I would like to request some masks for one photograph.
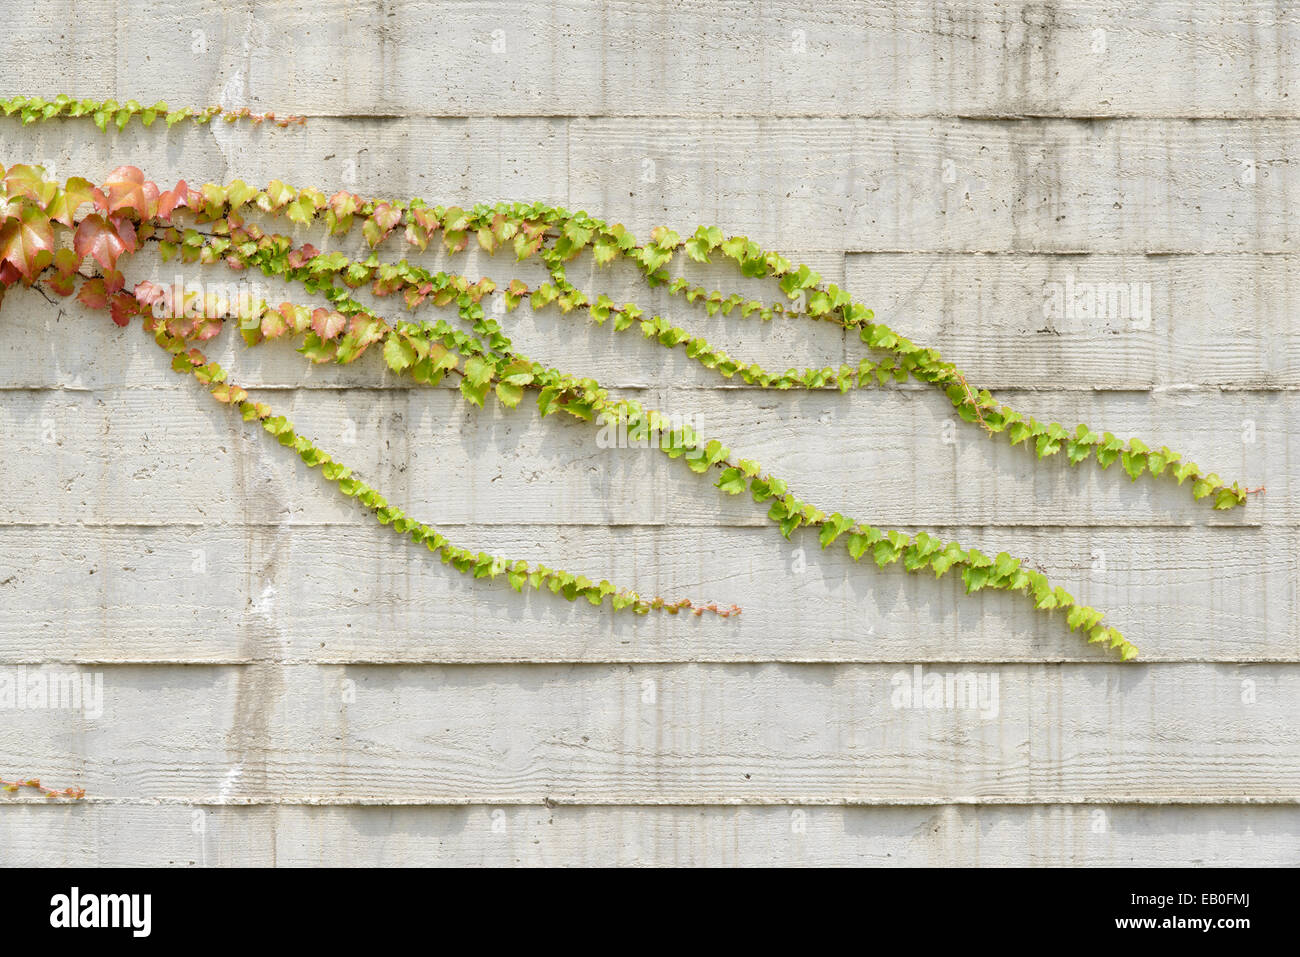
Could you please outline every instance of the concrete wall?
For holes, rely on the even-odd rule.
[[[649,451],[600,449],[593,430],[520,409],[469,410],[451,391],[410,390],[374,361],[311,371],[289,348],[216,346],[229,369],[405,508],[465,543],[664,593],[741,603],[739,619],[628,618],[462,578],[367,520],[291,457],[176,376],[144,334],[16,292],[0,313],[0,665],[102,677],[103,714],[13,709],[0,719],[0,773],[84,786],[91,797],[71,806],[15,795],[0,802],[0,854],[7,864],[472,863],[1290,863],[1300,861],[1300,605],[1296,592],[1300,529],[1292,455],[1300,439],[1300,335],[1291,302],[1300,231],[1300,12],[1273,3],[839,2],[221,2],[195,12],[152,0],[63,0],[9,26],[0,90],[237,106],[310,114],[305,129],[198,128],[101,135],[86,125],[0,123],[0,163],[32,161],[93,179],[128,161],[158,180],[286,182],[448,203],[540,198],[647,230],[714,222],[809,263],[1027,412],[1165,444],[1268,493],[1221,516],[1175,487],[1032,458],[957,422],[943,396],[907,386],[850,394],[765,394],[718,380],[677,354],[552,311],[510,320],[521,350],[683,415],[768,467],[821,507],[1028,557],[1138,643],[1143,662],[1121,666],[1012,595],[963,596],[957,584],[862,567],[800,535],[785,543],[753,504],[721,499],[706,480]],[[658,308],[737,354],[776,368],[857,358],[861,346],[817,325],[710,319],[635,282],[579,263],[579,285]],[[1120,321],[1043,318],[1045,290],[1068,279],[1147,284],[1152,312]],[[895,679],[921,668],[997,683],[997,710],[895,708]],[[461,268],[506,280],[513,264],[475,254]],[[704,272],[719,288],[749,287],[720,269]]]

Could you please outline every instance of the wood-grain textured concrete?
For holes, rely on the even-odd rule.
[[[208,349],[241,381],[410,512],[466,546],[560,566],[649,592],[742,604],[738,618],[628,617],[461,576],[364,517],[295,458],[182,381],[141,331],[14,289],[0,312],[0,702],[0,774],[87,788],[87,802],[58,805],[22,794],[0,800],[0,856],[9,864],[881,864],[1294,864],[1300,861],[1300,512],[1295,495],[1300,453],[1300,329],[1292,306],[1300,235],[1300,12],[1274,3],[962,2],[631,3],[620,0],[293,3],[225,0],[191,12],[152,0],[54,2],[9,25],[0,89],[307,113],[305,128],[181,127],[100,134],[86,124],[0,122],[0,159],[96,178],[128,162],[160,182],[269,181],[449,203],[544,200],[647,231],[715,223],[810,264],[909,337],[934,346],[1010,404],[1043,418],[1166,444],[1225,477],[1268,488],[1244,509],[1219,515],[1172,483],[1034,457],[957,420],[943,395],[914,386],[809,394],[748,389],[627,332],[526,306],[502,321],[523,352],[693,421],[824,509],[1029,558],[1142,647],[1143,661],[1121,665],[1015,595],[964,595],[958,582],[860,563],[802,533],[785,542],[748,499],[727,499],[683,466],[645,449],[607,448],[595,428],[521,408],[472,410],[451,389],[414,389],[372,357],[345,368],[310,368],[286,346],[245,350],[227,334]],[[715,317],[584,258],[569,273],[584,290],[636,302],[769,369],[856,362],[864,347],[827,324]],[[1136,291],[1124,310],[1050,310],[1065,286]],[[24,707],[2,693],[22,682],[68,688],[89,691],[75,708]],[[472,275],[539,280],[536,265],[475,253],[450,261]],[[683,267],[711,288],[777,293],[717,265]]]

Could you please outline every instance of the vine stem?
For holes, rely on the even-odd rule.
[[[184,340],[166,332],[165,322],[145,331],[154,331],[156,343],[174,356],[173,367],[177,372],[188,372],[220,402],[239,407],[246,422],[258,421],[284,445],[292,446],[310,468],[322,467],[328,480],[335,482],[343,493],[360,501],[383,523],[440,553],[459,571],[468,572],[472,566],[465,561],[466,551],[452,545],[432,527],[408,518],[401,510],[390,506],[375,489],[355,479],[350,469],[346,469],[304,437],[298,435],[291,422],[275,414],[264,404],[247,401],[247,391],[226,381],[225,372],[195,348],[186,349]],[[658,597],[646,599],[626,589],[616,589],[607,582],[582,584],[586,579],[540,565],[531,569],[526,563],[480,554],[472,562],[475,578],[506,573],[513,587],[520,591],[526,582],[536,589],[549,578],[552,591],[573,599],[581,595],[594,604],[600,604],[609,596],[616,607],[630,607],[641,613],[659,609],[674,614],[686,608],[698,617],[707,611],[725,619],[741,613],[739,605],[724,607],[713,601],[697,602],[687,598],[671,601]]]
[[[42,784],[40,780],[35,778],[23,780],[11,781],[0,778],[0,789],[13,794],[23,788],[28,788],[41,791],[46,798],[54,799],[61,798],[79,800],[85,797],[85,789],[77,787],[70,787],[62,789],[51,789]]]
[[[707,443],[683,432],[682,442],[659,448],[672,457],[682,456],[685,447],[693,471],[721,470],[723,476],[716,485],[731,495],[748,486],[758,503],[775,497],[768,516],[779,523],[785,537],[801,525],[819,528],[822,548],[847,532],[852,556],[857,559],[870,547],[877,564],[883,566],[908,554],[904,565],[913,572],[934,562],[937,575],[958,564],[969,591],[990,586],[1031,592],[1038,608],[1066,608],[1071,629],[1082,627],[1091,634],[1090,641],[1107,643],[1118,649],[1125,660],[1137,656],[1137,649],[1112,627],[1100,625],[1101,613],[1078,603],[1060,588],[1053,589],[1041,572],[1027,571],[1003,552],[994,560],[975,550],[965,550],[955,542],[946,544],[923,533],[915,539],[896,531],[886,532],[837,513],[830,516],[788,493],[786,483],[770,475],[761,475],[756,464],[730,459],[730,450],[715,441]],[[465,391],[468,379],[462,378],[462,392],[479,405],[493,383],[502,384],[501,366],[532,368],[542,374],[529,374],[526,388],[555,391],[559,407],[570,411],[562,401],[568,394],[607,424],[648,425],[653,429],[663,414],[623,400],[611,401],[609,392],[593,380],[578,380],[555,369],[543,369],[528,358],[507,349],[494,350],[469,337],[447,343],[472,348],[476,356],[489,362],[493,371],[473,386],[480,392]],[[331,286],[330,301],[350,314],[364,316],[391,335],[412,341],[411,334],[395,327],[342,290]],[[481,307],[482,286],[477,297],[472,291],[458,303],[458,312],[481,334],[491,332]],[[254,265],[269,266],[237,250],[229,258],[217,259],[238,270]],[[306,281],[302,268],[275,271],[291,281]],[[400,374],[409,374],[415,366],[406,363],[392,367]],[[283,237],[262,237],[272,244]]]

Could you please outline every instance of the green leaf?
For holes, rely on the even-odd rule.
[[[981,590],[988,582],[992,573],[992,569],[988,567],[978,567],[967,565],[962,572],[963,580],[968,594]]]
[[[915,571],[929,563],[931,559],[943,546],[943,542],[925,532],[919,532],[913,543],[906,551],[904,558],[905,567],[910,571]]]
[[[1108,469],[1117,459],[1123,446],[1122,442],[1109,432],[1106,432],[1097,450],[1096,455],[1099,464],[1103,469]]]
[[[724,470],[715,486],[730,495],[736,495],[744,492],[747,486],[745,477],[739,468],[732,467]]]
[[[475,388],[481,386],[492,378],[494,369],[491,363],[479,356],[473,356],[466,362],[465,373],[465,381]]]
[[[1090,631],[1103,617],[1101,612],[1084,605],[1074,605],[1067,613],[1067,624],[1072,631],[1081,628],[1086,631]]]
[[[1220,488],[1216,494],[1214,508],[1220,510],[1224,510],[1233,508],[1242,503],[1243,499],[1237,492],[1230,488]]]
[[[837,538],[854,525],[854,521],[837,512],[827,519],[819,535],[820,546],[825,549]]]
[[[466,377],[461,380],[459,388],[463,396],[471,403],[482,408],[488,387],[488,383],[484,382],[476,386],[470,378]]]
[[[847,539],[849,552],[852,558],[856,561],[860,559],[872,543],[869,535],[862,533],[851,533]]]
[[[1005,582],[1013,580],[1021,565],[1021,561],[1002,551],[996,558],[993,567],[993,578],[998,582]]]
[[[954,564],[966,562],[968,556],[967,552],[957,542],[950,542],[945,545],[941,551],[934,555],[930,562],[937,578],[942,577]]]
[[[873,559],[882,570],[886,565],[898,560],[903,550],[892,541],[883,539],[875,544],[873,551]]]
[[[1012,445],[1016,445],[1028,438],[1031,433],[1030,426],[1022,422],[1015,422],[1007,430],[1007,434]]]
[[[1147,461],[1148,469],[1153,475],[1158,476],[1169,466],[1178,460],[1180,455],[1163,446],[1158,452],[1152,452],[1148,454]]]
[[[1146,470],[1147,461],[1146,453],[1139,451],[1124,451],[1121,456],[1123,467],[1133,482]]]
[[[1036,439],[1036,452],[1037,458],[1041,460],[1046,457],[1057,453],[1061,446],[1061,440],[1053,437],[1048,434],[1039,434]]]
[[[415,348],[404,338],[396,334],[391,334],[387,337],[383,350],[383,356],[388,366],[395,372],[400,373],[415,363],[417,356]]]
[[[505,405],[510,408],[514,408],[518,405],[522,398],[524,390],[521,386],[508,382],[502,382],[497,385],[496,392],[498,399]]]

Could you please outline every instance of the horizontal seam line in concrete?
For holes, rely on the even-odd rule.
[[[45,807],[74,807],[80,805],[120,806],[245,807],[401,807],[448,808],[491,807],[646,808],[823,807],[872,808],[973,806],[1017,808],[1026,807],[1069,807],[1099,805],[1115,806],[1224,807],[1254,806],[1275,807],[1300,807],[1300,796],[1222,796],[1183,795],[1170,797],[1125,794],[1043,799],[968,796],[876,799],[812,797],[796,801],[780,798],[702,798],[697,801],[587,801],[548,797],[505,797],[489,800],[477,797],[433,801],[419,798],[259,797],[217,799],[172,797],[140,798],[88,797],[73,801],[24,796],[0,799],[0,807],[11,804]]]
[[[1195,522],[1189,520],[1182,522],[1098,523],[1022,522],[937,522],[933,523],[895,522],[889,526],[901,530],[912,528],[930,530],[945,528],[1002,529],[1114,530],[1135,531],[1158,529],[1300,529],[1300,522],[1266,523],[1258,520]],[[7,529],[221,529],[356,529],[367,522],[289,521],[252,523],[217,520],[212,522],[181,522],[159,523],[133,522],[0,522],[0,531]],[[523,520],[460,522],[436,521],[431,524],[440,529],[461,528],[530,528],[705,529],[732,529],[775,528],[773,522],[756,518],[752,523],[586,521],[540,522]]]
[[[1115,250],[1086,247],[1063,247],[1058,249],[974,247],[961,248],[919,247],[834,248],[821,249],[801,246],[782,254],[789,258],[793,255],[809,254],[822,256],[841,255],[848,257],[862,257],[876,255],[929,255],[1014,258],[1019,257],[1070,258],[1080,257],[1113,258],[1136,256],[1155,258],[1179,257],[1240,259],[1256,257],[1272,257],[1283,258],[1300,256],[1296,249],[1193,249],[1181,247],[1157,248],[1139,248]]]
[[[241,659],[83,658],[0,658],[0,669],[55,665],[115,668],[142,667],[260,667],[269,666],[316,667],[448,667],[521,666],[552,667],[556,665],[666,667],[701,665],[743,666],[748,665],[828,666],[835,667],[883,666],[949,666],[971,670],[980,667],[1079,665],[1131,668],[1134,664],[1105,658],[1004,658],[958,659],[915,656],[904,659],[754,657],[746,658],[707,657],[638,659],[634,658],[471,658],[449,659],[403,658],[372,659],[363,657],[334,659],[306,658],[299,659],[245,658]],[[1136,661],[1140,665],[1300,665],[1300,658],[1262,657],[1236,657],[1232,658],[1150,657],[1143,655]]]
[[[1121,394],[1208,393],[1271,393],[1300,391],[1300,384],[1169,383],[1093,385],[998,385],[996,380],[985,377],[979,386],[996,390],[1001,395],[1079,394],[1100,392]],[[829,397],[859,393],[915,395],[930,395],[938,392],[934,387],[921,384],[897,383],[865,389],[854,388],[843,394],[834,386],[815,390],[795,389],[787,390],[767,389],[742,383],[708,385],[697,383],[650,383],[638,382],[607,385],[608,389],[630,391],[666,390],[673,392],[740,392],[757,395],[790,396],[810,393]],[[133,386],[111,384],[100,386],[82,386],[63,384],[35,385],[0,385],[0,393],[31,393],[60,392],[79,394],[138,392],[199,393],[178,380],[174,383],[144,383]],[[429,391],[429,386],[399,382],[389,384],[309,383],[243,384],[246,389],[264,391],[421,393]],[[835,368],[856,363],[847,361],[813,368]],[[432,387],[448,395],[459,394],[459,389]]]
[[[1206,111],[1201,113],[1071,112],[1002,111],[938,111],[934,110],[857,112],[823,111],[789,112],[732,112],[710,111],[688,112],[615,112],[585,113],[569,111],[429,111],[405,110],[398,112],[377,110],[372,112],[348,111],[313,111],[294,114],[308,119],[328,120],[400,122],[406,120],[465,120],[469,119],[582,121],[586,122],[621,121],[690,120],[714,121],[735,120],[768,121],[807,120],[910,120],[949,119],[985,123],[1202,121],[1275,122],[1300,122],[1300,113]],[[69,117],[59,117],[54,121],[67,121]]]
[[[1134,257],[1167,258],[1171,257],[1241,259],[1256,257],[1272,257],[1283,258],[1300,256],[1296,248],[1253,248],[1227,247],[1223,248],[1155,247],[1086,247],[1064,246],[1057,248],[1027,247],[957,247],[935,246],[902,247],[888,246],[817,247],[797,245],[777,250],[787,258],[793,260],[800,256],[861,257],[876,255],[932,255],[936,256],[1073,258],[1080,257]],[[55,301],[54,305],[72,309],[75,299]],[[835,285],[843,287],[847,282],[834,281]],[[744,281],[737,271],[736,281]],[[399,247],[390,246],[383,249],[391,250]]]
[[[35,661],[0,661],[0,669],[32,665],[60,664],[111,668],[156,667],[235,668],[273,667],[302,668],[359,666],[384,668],[429,667],[463,668],[532,666],[540,668],[566,667],[603,668],[635,665],[680,668],[699,665],[739,666],[769,664],[796,667],[829,667],[846,668],[921,665],[965,667],[979,666],[1000,667],[1104,667],[1128,670],[1145,665],[1171,665],[1201,664],[1228,667],[1244,664],[1300,665],[1300,659],[1268,658],[1249,659],[1169,658],[1152,659],[1140,658],[1135,662],[1123,662],[1114,657],[1099,657],[1094,658],[992,659],[914,658],[881,660],[766,658],[738,659],[690,659],[632,660],[619,658],[493,659],[397,660],[232,659],[228,660],[164,659],[118,660],[46,659]]]

